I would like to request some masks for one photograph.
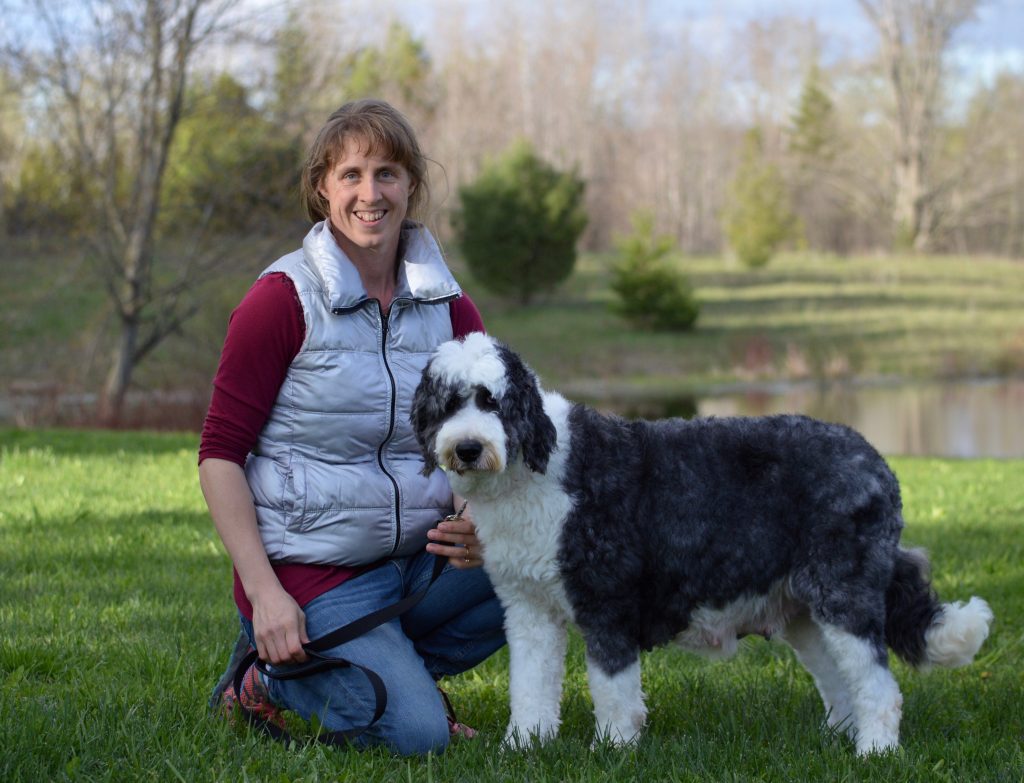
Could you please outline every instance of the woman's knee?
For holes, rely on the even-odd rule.
[[[415,756],[429,753],[440,754],[447,748],[450,738],[448,723],[443,713],[439,715],[424,715],[421,720],[415,721],[407,720],[398,725],[386,727],[379,737],[379,741],[386,745],[392,752],[402,756]]]

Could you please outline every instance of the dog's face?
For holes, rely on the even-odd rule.
[[[428,474],[439,466],[460,475],[470,472],[500,472],[520,456],[529,469],[543,474],[556,441],[555,428],[545,412],[536,377],[507,346],[481,333],[472,333],[462,341],[450,341],[440,346],[426,367],[414,397],[411,422],[425,460],[424,474]]]

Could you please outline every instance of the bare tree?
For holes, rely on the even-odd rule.
[[[197,52],[212,36],[235,0],[92,0],[80,3],[54,3],[49,0],[26,0],[3,9],[8,20],[27,14],[32,21],[28,33],[4,42],[4,54],[33,87],[46,109],[45,115],[78,174],[75,185],[80,188],[91,224],[86,231],[117,317],[118,332],[101,398],[100,420],[109,424],[118,421],[135,367],[167,336],[177,330],[199,307],[190,293],[202,278],[197,254],[191,254],[169,280],[154,276],[155,238],[162,183],[169,152],[182,113],[188,74]]]
[[[973,16],[979,0],[857,0],[879,35],[881,61],[895,101],[895,149],[892,214],[898,239],[919,251],[929,250],[940,213],[935,204],[940,192],[933,170],[937,125],[943,97],[942,86],[945,55],[955,31]]]

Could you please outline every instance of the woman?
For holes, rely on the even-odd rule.
[[[247,639],[273,668],[305,662],[303,644],[427,586],[436,554],[451,559],[424,599],[405,614],[330,652],[380,673],[387,687],[387,710],[379,721],[353,741],[358,745],[384,744],[400,755],[442,750],[460,726],[447,717],[435,679],[469,669],[503,645],[502,612],[485,575],[469,512],[432,530],[438,519],[452,512],[453,498],[443,473],[421,476],[423,464],[408,421],[412,396],[423,366],[438,343],[483,328],[479,314],[451,276],[430,233],[409,220],[427,200],[425,161],[409,123],[392,106],[376,100],[345,104],[331,116],[311,146],[302,177],[303,200],[314,225],[300,248],[267,268],[231,316],[200,448],[200,481],[213,521],[235,568],[235,598]],[[355,668],[340,668],[294,680],[271,679],[252,669],[242,679],[241,704],[274,723],[287,708],[307,719],[315,712],[325,729],[336,731],[367,725],[374,710],[374,694],[364,674]],[[238,696],[230,686],[223,695],[229,706]]]

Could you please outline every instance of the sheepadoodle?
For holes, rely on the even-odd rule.
[[[505,741],[515,747],[554,736],[558,728],[568,620],[583,636],[598,739],[620,744],[636,740],[646,720],[638,653],[671,642],[695,651],[729,656],[748,633],[787,641],[810,672],[822,698],[829,724],[851,736],[860,755],[896,748],[903,700],[887,664],[887,648],[915,667],[968,665],[988,635],[992,614],[984,599],[942,605],[929,585],[925,554],[900,547],[901,503],[898,482],[880,455],[852,429],[793,415],[753,418],[635,421],[605,415],[541,389],[533,372],[505,345],[481,333],[441,345],[428,364],[414,398],[412,422],[429,470],[445,468],[454,491],[469,500],[489,574],[505,610],[511,665],[511,718]]]

